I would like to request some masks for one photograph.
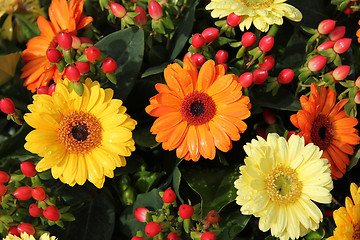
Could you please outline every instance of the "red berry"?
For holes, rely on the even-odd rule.
[[[0,101],[0,107],[1,111],[5,113],[6,114],[11,114],[15,112],[15,106],[12,100],[8,98],[2,98]]]
[[[220,50],[216,53],[215,58],[215,59],[218,64],[225,63],[227,62],[228,58],[228,52],[224,50]]]
[[[48,60],[52,63],[56,63],[60,61],[62,57],[62,55],[60,51],[54,48],[49,48],[48,50],[47,48],[46,55]]]
[[[100,51],[97,47],[91,46],[92,47],[88,47],[86,53],[87,57],[90,62],[94,62],[95,61],[100,57],[101,53]]]
[[[161,232],[162,229],[160,224],[156,222],[149,222],[145,227],[145,234],[149,237],[153,237],[157,235]]]
[[[256,131],[256,135],[261,137],[265,139],[266,139],[266,133],[264,129],[260,127],[258,127],[254,130]]]
[[[206,43],[209,43],[213,41],[217,38],[219,34],[219,30],[217,28],[209,27],[211,28],[206,28],[201,34],[204,38]]]
[[[246,72],[242,74],[238,79],[238,80],[242,86],[242,87],[246,88],[250,86],[253,82],[253,74],[250,72]]]
[[[308,69],[313,72],[319,71],[320,70],[325,66],[327,59],[327,57],[325,56],[320,55],[313,57],[308,63]]]
[[[136,219],[141,222],[146,222],[146,215],[148,211],[149,213],[149,210],[147,208],[143,207],[138,207],[134,210],[134,214]]]
[[[256,35],[254,33],[250,32],[245,32],[242,36],[241,41],[243,46],[245,47],[249,47],[253,45],[256,41]]]
[[[183,62],[184,62],[186,57],[192,58],[190,57],[192,56],[191,52],[187,52],[184,56],[183,58]]]
[[[266,36],[262,38],[259,42],[259,47],[262,52],[267,52],[271,50],[274,44],[274,37],[270,35],[268,36]]]
[[[31,193],[32,197],[36,200],[42,201],[46,198],[46,194],[43,188],[39,186],[33,188]]]
[[[205,63],[206,59],[202,54],[196,53],[192,55],[191,58],[194,63],[196,67],[202,66]]]
[[[90,70],[90,62],[77,62],[76,64],[76,68],[79,70],[80,74],[85,74],[89,72]]]
[[[186,204],[182,204],[181,206],[180,204],[179,210],[179,214],[182,219],[187,219],[191,218],[194,212],[194,208],[190,205]]]
[[[345,79],[348,75],[350,71],[350,66],[344,65],[337,67],[332,73],[333,78],[337,81],[340,81]]]
[[[138,15],[134,17],[134,21],[140,25],[140,26],[144,26],[147,22],[147,16],[145,11],[142,7],[138,6],[137,6],[134,11],[135,12],[139,12],[139,14]]]
[[[318,26],[318,32],[321,34],[329,34],[335,27],[336,22],[335,21],[330,19],[325,19],[327,20],[323,20]]]
[[[241,16],[234,14],[236,13],[232,13],[228,15],[227,18],[227,24],[232,27],[235,27],[240,24],[241,20]]]
[[[201,236],[201,240],[216,240],[216,238],[213,232],[205,232],[207,233],[203,233]]]
[[[294,76],[295,75],[293,70],[291,69],[283,69],[279,74],[277,79],[278,83],[283,84],[287,84],[291,82],[293,80]]]
[[[94,45],[94,44],[89,38],[83,37],[79,37],[79,38],[81,42],[82,43],[86,43]]]
[[[119,18],[123,18],[126,14],[127,13],[125,8],[120,4],[112,2],[110,7],[111,11],[115,16]]]
[[[193,35],[192,40],[192,46],[197,49],[198,48],[202,47],[205,43],[205,39],[204,38],[201,34],[197,33]]]
[[[58,208],[54,206],[49,206],[45,208],[43,212],[44,217],[49,220],[52,221],[56,222],[57,221],[60,219],[60,214]]]
[[[81,46],[81,42],[80,38],[74,35],[71,35],[72,39],[72,48],[77,49],[79,49]]]
[[[35,233],[35,228],[29,223],[23,223],[19,225],[18,224],[17,229],[20,234],[24,232],[25,232],[29,235],[34,235]]]
[[[336,53],[340,54],[345,52],[349,49],[352,39],[350,38],[344,38],[337,40],[334,45],[333,48]]]
[[[176,235],[178,234],[174,232],[170,232],[167,237],[166,240],[179,240],[180,239],[178,235]]]
[[[339,27],[335,27],[334,30],[331,31],[328,36],[331,41],[336,41],[344,37],[346,29],[346,27],[344,26],[337,26]]]
[[[254,84],[260,84],[264,83],[268,76],[268,71],[262,69],[258,69],[253,72],[253,80]]]
[[[32,188],[29,186],[22,186],[24,187],[19,187],[18,190],[17,188],[13,194],[17,199],[24,201],[30,199],[32,195]]]
[[[132,237],[131,240],[145,240],[145,239],[141,237],[135,236],[136,237]]]
[[[6,194],[7,190],[6,186],[5,185],[0,183],[0,199],[2,195],[3,196]]]
[[[360,91],[358,91],[355,96],[354,98],[354,102],[357,104],[360,104]]]
[[[267,109],[265,109],[262,114],[263,116],[264,121],[268,124],[271,125],[275,123],[276,121],[276,117],[271,110]]]
[[[9,174],[3,171],[0,171],[0,182],[1,184],[5,184],[9,181],[10,177]]]
[[[353,14],[355,11],[350,7],[349,7],[345,8],[345,10],[343,12],[344,14],[349,15]]]
[[[163,11],[162,13],[162,9],[161,5],[156,1],[152,0],[149,3],[148,8],[148,12],[150,16],[153,20],[158,20],[162,17]]]
[[[53,85],[52,83],[49,87],[49,91],[48,93],[51,97],[54,91],[55,91],[56,85],[54,82]]]
[[[36,169],[34,168],[36,167],[34,163],[26,161],[20,164],[20,168],[23,174],[27,177],[32,177],[36,175],[37,173]]]
[[[220,216],[216,211],[212,210],[213,211],[208,212],[207,216],[205,217],[208,222],[208,223],[213,224],[218,223],[220,220]]]
[[[40,86],[37,90],[37,94],[48,94],[49,88],[48,86]]]
[[[103,63],[102,68],[105,73],[110,73],[115,72],[117,68],[117,64],[115,60],[109,57],[105,59]]]
[[[360,88],[360,75],[356,80],[355,82],[355,86],[358,88]]]
[[[58,42],[58,45],[65,50],[69,50],[72,46],[72,38],[70,33],[65,32],[61,32],[61,34],[60,32],[57,38]]]
[[[335,41],[327,41],[323,43],[317,47],[318,52],[319,51],[323,51],[325,50],[333,47],[335,43]]]
[[[291,135],[295,134],[296,136],[296,131],[292,131],[288,132],[288,133],[286,137],[287,141],[288,141],[291,136]]]
[[[34,203],[30,205],[29,208],[29,214],[33,217],[40,217],[42,215],[43,209],[38,207],[38,204],[36,203]]]
[[[17,226],[12,226],[8,229],[7,233],[9,236],[9,234],[20,237],[20,234],[18,230],[17,231]]]
[[[260,62],[259,64],[259,68],[264,70],[269,71],[273,68],[275,64],[275,60],[273,56],[272,55],[268,55],[264,57],[264,60],[262,64]]]
[[[164,192],[162,199],[163,199],[164,203],[171,203],[175,201],[176,200],[176,196],[175,192],[171,189],[166,189]]]
[[[67,67],[65,71],[65,74],[68,79],[73,82],[77,82],[80,81],[81,75],[80,76],[80,71],[78,69],[75,65],[71,65]]]

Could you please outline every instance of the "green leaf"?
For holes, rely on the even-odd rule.
[[[148,76],[158,74],[164,71],[164,70],[167,66],[167,65],[171,64],[168,62],[166,62],[158,66],[148,68],[142,75],[141,77],[143,78]]]
[[[313,28],[308,27],[304,26],[301,26],[301,29],[306,32],[310,34],[315,34],[316,32],[317,31]]]
[[[239,205],[237,210],[231,209],[227,210],[225,206],[224,210],[226,211],[221,211],[220,213],[221,219],[220,224],[221,228],[224,223],[224,228],[219,236],[217,236],[217,239],[228,240],[232,240],[245,228],[249,221],[251,217],[251,215],[245,215],[241,214],[240,210],[240,206]]]
[[[143,125],[138,125],[133,131],[133,139],[135,140],[136,144],[138,144],[141,146],[150,148],[154,148],[160,144],[155,139],[155,135],[150,132],[150,129],[152,125],[145,125],[141,124]]]
[[[99,48],[101,52],[114,59],[118,66],[117,70],[115,71],[115,75],[117,80],[117,84],[111,86],[114,90],[114,97],[117,98],[124,99],[127,97],[134,85],[134,81],[140,71],[143,59],[144,49],[144,34],[143,30],[136,27],[132,27],[124,30],[115,32],[108,35],[94,45]]]
[[[37,25],[36,19],[29,14],[22,14],[14,13],[14,14],[21,24],[21,28],[23,35],[24,33],[25,38],[29,39],[40,35],[40,31]]]
[[[25,123],[24,123],[20,129],[12,136],[7,139],[7,140],[0,143],[0,156],[6,156],[11,153],[17,151],[21,149],[25,149],[23,147],[25,143],[25,138],[27,134],[31,131],[31,127]]]

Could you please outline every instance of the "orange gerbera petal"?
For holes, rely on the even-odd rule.
[[[92,21],[92,17],[87,17],[82,13],[83,11],[84,0],[71,0],[69,4],[66,0],[52,0],[49,10],[49,15],[50,21],[48,21],[44,18],[40,16],[37,21],[41,34],[41,35],[29,40],[27,44],[27,48],[23,52],[23,59],[26,64],[23,68],[21,78],[26,78],[23,85],[33,92],[35,92],[39,86],[46,86],[52,78],[55,82],[62,77],[62,73],[55,69],[55,67],[49,66],[50,63],[46,56],[46,50],[50,47],[56,47],[57,43],[56,37],[61,32],[68,32],[75,35],[77,34],[77,30],[82,28]]]
[[[241,85],[237,81],[235,75],[225,75],[225,71],[223,67],[216,66],[212,59],[204,63],[199,72],[190,58],[185,58],[183,67],[176,63],[169,65],[164,71],[164,75],[167,85],[161,84],[154,86],[159,93],[150,99],[150,105],[145,108],[145,111],[152,116],[157,117],[151,129],[152,134],[157,134],[156,140],[163,143],[163,148],[167,150],[172,150],[176,148],[177,157],[189,160],[198,161],[201,156],[212,160],[215,156],[217,148],[224,152],[229,151],[232,147],[232,141],[240,140],[240,134],[246,130],[247,125],[242,121],[250,116],[250,99],[246,96],[242,96]]]
[[[360,143],[360,138],[356,129],[354,128],[357,124],[359,120],[347,116],[343,107],[348,100],[342,100],[336,104],[336,93],[330,88],[320,87],[320,92],[315,83],[311,83],[311,93],[309,97],[302,96],[300,100],[303,110],[299,110],[297,114],[292,115],[290,119],[293,124],[302,131],[298,134],[304,137],[306,142],[309,143],[311,142],[320,147],[323,152],[323,157],[328,159],[331,166],[331,171],[333,179],[341,178],[346,171],[346,167],[350,162],[347,154],[352,154],[354,150],[354,146]]]

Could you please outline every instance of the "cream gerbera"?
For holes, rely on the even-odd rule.
[[[212,18],[220,18],[225,17],[234,12],[237,16],[238,15],[242,17],[239,26],[242,31],[244,31],[244,28],[249,29],[252,23],[253,23],[256,28],[264,32],[268,31],[270,25],[276,24],[281,26],[283,23],[283,16],[293,21],[298,22],[302,20],[302,15],[300,11],[296,8],[290,5],[285,3],[288,0],[212,0],[206,7],[207,10],[213,10],[211,14]]]
[[[34,236],[32,235],[30,235],[25,232],[23,232],[20,237],[15,236],[10,234],[6,236],[7,237],[3,239],[5,240],[36,240]],[[50,237],[49,233],[44,233],[40,236],[39,240],[56,240],[58,239],[54,236],[52,236]]]
[[[243,148],[248,156],[245,159],[245,165],[240,167],[240,177],[234,183],[238,195],[236,199],[237,204],[242,205],[241,210],[242,213],[248,215],[252,214],[256,217],[260,217],[259,226],[260,230],[265,231],[271,230],[272,235],[278,237],[282,240],[295,239],[305,235],[312,230],[317,230],[323,217],[322,213],[313,201],[320,203],[330,203],[332,198],[330,192],[333,188],[333,184],[327,159],[321,158],[322,152],[318,147],[312,144],[305,145],[304,138],[294,135],[290,137],[288,142],[282,137],[276,134],[269,134],[266,140],[258,136],[258,140],[253,139],[251,143],[247,143]]]
[[[59,81],[52,96],[41,94],[34,95],[34,103],[28,106],[31,113],[25,114],[24,118],[27,123],[36,129],[27,134],[25,148],[29,151],[38,154],[42,159],[36,166],[36,170],[41,172],[50,169],[54,178],[58,178],[63,182],[72,186],[76,184],[83,185],[87,179],[100,189],[103,185],[106,177],[114,177],[113,169],[126,165],[125,157],[130,155],[135,149],[131,131],[135,128],[136,122],[126,112],[121,100],[113,99],[113,89],[102,89],[97,81],[92,82],[89,78],[85,80],[83,96],[79,96],[74,90],[69,93],[68,88],[70,83],[67,79],[63,81]]]

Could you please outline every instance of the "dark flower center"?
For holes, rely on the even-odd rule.
[[[201,125],[208,122],[213,118],[216,113],[216,106],[213,100],[210,96],[205,93],[194,91],[193,93],[186,95],[181,104],[180,111],[181,115],[183,116],[184,120],[188,122],[189,124],[197,126],[197,125]]]
[[[334,135],[333,126],[329,119],[325,115],[321,114],[319,114],[317,118],[314,121],[311,130],[311,138],[312,142],[316,145],[322,150],[326,150],[330,145],[333,139]]]
[[[78,125],[73,127],[71,131],[72,135],[76,140],[81,141],[85,141],[90,133],[89,134],[88,127],[86,125],[82,125],[80,124]]]

